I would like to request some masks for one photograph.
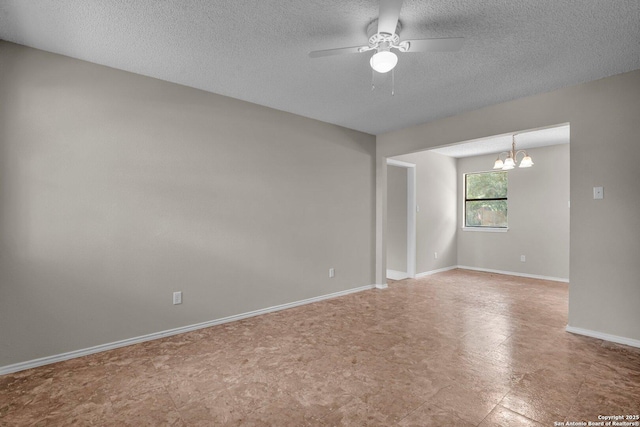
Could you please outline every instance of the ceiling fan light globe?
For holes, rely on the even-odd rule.
[[[370,64],[373,70],[379,73],[386,73],[390,71],[397,65],[398,59],[396,54],[390,51],[386,50],[387,51],[379,51],[372,56],[370,60]]]

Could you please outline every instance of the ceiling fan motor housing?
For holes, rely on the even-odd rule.
[[[395,32],[395,34],[381,33],[378,32],[378,19],[374,19],[367,27],[367,34],[369,38],[369,47],[373,49],[384,48],[388,49],[389,48],[398,46],[400,40],[399,35],[402,28],[401,22],[398,20]]]

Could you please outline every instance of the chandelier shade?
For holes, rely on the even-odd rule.
[[[519,167],[524,168],[530,167],[534,165],[534,164],[530,156],[526,155],[522,160]]]

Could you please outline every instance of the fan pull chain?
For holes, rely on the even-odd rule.
[[[374,91],[375,90],[375,86],[374,82],[375,74],[374,70],[372,68],[372,72],[371,87],[371,91]]]
[[[393,97],[395,94],[395,70],[393,70],[391,71],[392,75],[392,88],[391,93]]]

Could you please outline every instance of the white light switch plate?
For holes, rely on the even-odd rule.
[[[180,291],[173,293],[173,303],[174,305],[181,304],[182,302],[182,292]]]

